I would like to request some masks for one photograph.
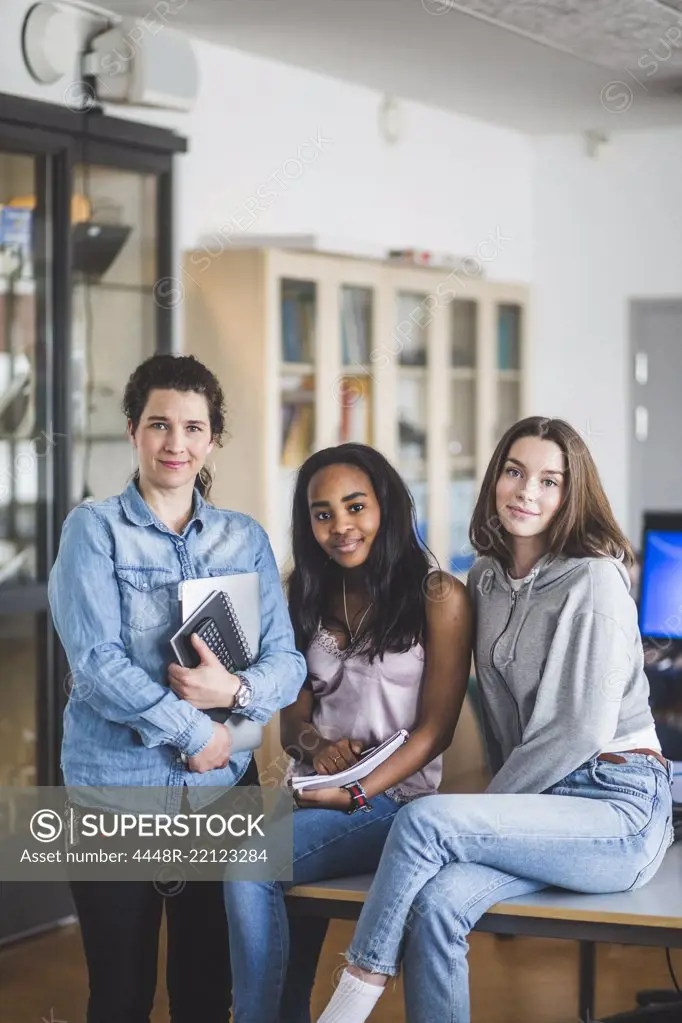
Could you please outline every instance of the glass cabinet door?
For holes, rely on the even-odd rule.
[[[100,500],[123,490],[134,468],[134,453],[127,436],[121,401],[126,383],[133,369],[156,349],[157,279],[157,176],[111,167],[81,164],[75,167],[72,206],[73,289],[72,304],[72,369],[73,391],[72,415],[74,446],[71,474],[72,500],[74,504],[88,497]]]
[[[35,581],[46,576],[39,565],[37,545],[40,510],[46,499],[50,446],[44,432],[46,389],[45,353],[38,340],[37,320],[39,303],[44,306],[44,278],[37,282],[36,273],[44,274],[45,267],[38,267],[34,248],[37,162],[34,157],[11,153],[0,154],[0,586]]]
[[[318,308],[318,289],[316,281],[291,277],[279,279],[280,310],[279,415],[280,419],[278,488],[279,534],[276,547],[284,564],[290,557],[291,512],[296,474],[301,465],[314,450],[316,434],[316,339]]]
[[[158,293],[157,281],[168,277],[172,264],[172,154],[183,150],[185,141],[167,131],[102,115],[87,119],[58,107],[2,95],[0,108],[0,667],[0,786],[60,785],[59,750],[68,665],[52,625],[47,592],[48,576],[56,555],[62,524],[72,507],[86,497],[103,498],[121,490],[132,470],[125,420],[120,409],[123,388],[136,363],[156,350],[172,350],[168,296]],[[66,885],[3,883],[0,878],[0,940],[44,926],[73,912]]]
[[[450,571],[465,572],[472,562],[468,537],[468,529],[475,501],[476,489],[476,459],[477,407],[476,398],[478,358],[477,347],[479,307],[475,300],[453,300],[449,306],[450,427],[448,440],[450,525],[449,532],[449,555]]]
[[[497,308],[497,417],[494,441],[497,442],[507,429],[521,418],[522,322],[522,309],[519,305],[509,304],[500,304]]]
[[[401,345],[398,355],[397,406],[398,462],[396,467],[409,487],[415,504],[418,534],[428,544],[428,427],[427,414],[428,392],[428,318],[425,314],[427,294],[402,291],[397,293],[396,322],[400,325],[397,331]]]
[[[315,438],[315,343],[317,288],[315,282],[283,278],[280,283],[281,316],[280,389],[281,436],[280,465],[287,469],[297,469],[312,452]]]
[[[340,288],[341,375],[338,382],[339,423],[338,443],[353,442],[367,444],[373,444],[372,429],[373,378],[370,357],[373,348],[373,319],[374,293],[372,288],[345,284]]]
[[[49,303],[49,264],[45,245],[44,212],[48,199],[45,170],[48,159],[14,152],[0,152],[0,665],[0,785],[34,785],[38,783],[38,701],[42,694],[48,636],[46,584],[48,568],[46,527],[52,513],[51,494],[52,461],[55,438],[50,423],[46,329],[46,309]]]

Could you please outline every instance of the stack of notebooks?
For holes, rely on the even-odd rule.
[[[171,639],[171,645],[178,662],[185,667],[193,668],[199,665],[199,657],[191,641],[191,634],[196,633],[205,641],[227,670],[234,673],[244,670],[258,658],[260,639],[260,582],[258,573],[240,573],[235,575],[188,580],[180,585],[183,624]],[[259,747],[262,739],[261,725],[225,708],[214,708],[205,712],[215,721],[226,724],[232,733],[234,753]]]

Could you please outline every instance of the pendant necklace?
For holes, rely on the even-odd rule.
[[[350,638],[352,644],[372,606],[373,602],[370,603],[364,612],[354,632],[351,629],[348,615],[346,598],[345,575],[342,579],[342,584],[343,600],[345,621]]]

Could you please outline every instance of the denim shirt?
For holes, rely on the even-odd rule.
[[[239,713],[264,724],[279,709],[295,702],[306,674],[305,660],[297,650],[277,567],[265,530],[248,515],[213,507],[194,489],[193,516],[180,536],[157,519],[132,481],[123,493],[99,503],[85,502],[72,510],[64,523],[58,555],[49,576],[48,593],[53,619],[71,668],[70,693],[63,722],[62,769],[66,786],[153,786],[177,788],[186,784],[192,806],[206,805],[216,792],[200,796],[202,786],[233,786],[245,772],[253,754],[247,751],[235,755],[225,768],[199,773],[188,771],[180,755],[194,756],[206,746],[214,731],[210,717],[176,695],[167,684],[167,666],[175,659],[169,640],[181,623],[179,585],[183,580],[244,572],[260,573],[261,630],[259,660],[242,673],[253,686],[253,700]]]

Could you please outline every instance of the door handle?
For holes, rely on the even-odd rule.
[[[645,407],[640,405],[635,408],[635,439],[640,442],[645,442],[648,437],[648,409]]]
[[[636,352],[635,357],[634,376],[637,384],[644,385],[648,382],[648,355],[644,352]]]

